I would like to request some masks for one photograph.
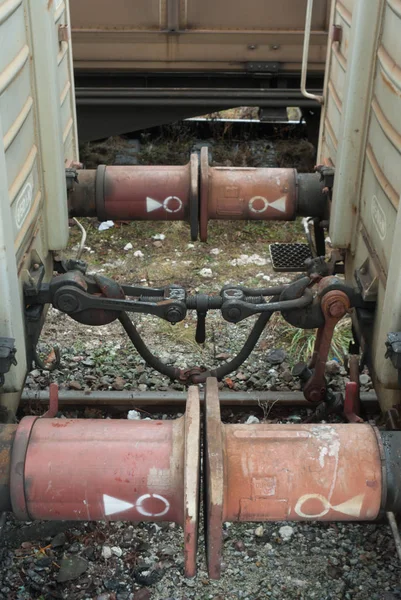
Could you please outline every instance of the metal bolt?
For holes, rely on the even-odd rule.
[[[169,308],[166,314],[166,317],[169,322],[174,323],[178,322],[182,319],[182,315],[181,311],[177,308],[172,307],[170,308]]]
[[[79,302],[77,298],[73,294],[69,293],[63,293],[58,297],[57,302],[57,306],[60,311],[67,313],[71,313],[77,310],[79,306]]]
[[[342,302],[338,301],[334,301],[329,305],[328,310],[329,315],[334,318],[339,318],[345,315],[346,313],[346,308]]]
[[[228,318],[233,321],[237,321],[240,318],[241,314],[241,310],[238,308],[233,308],[235,307],[231,308],[230,308],[227,313]]]

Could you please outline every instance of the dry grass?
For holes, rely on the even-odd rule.
[[[102,164],[114,164],[116,160],[116,156],[129,146],[128,142],[122,137],[116,136],[97,142],[89,142],[85,143],[80,146],[80,159],[87,169],[93,169]]]
[[[276,156],[278,166],[284,168],[294,168],[298,170],[298,172],[313,172],[316,161],[316,149],[309,141],[300,139],[302,140],[280,140],[275,143]]]

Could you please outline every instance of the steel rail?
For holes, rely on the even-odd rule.
[[[119,408],[147,407],[162,406],[181,407],[185,405],[187,397],[187,392],[171,391],[148,391],[144,392],[136,391],[79,391],[59,390],[59,406],[65,407],[85,405],[89,407],[104,406]],[[265,404],[273,404],[277,406],[292,407],[312,407],[305,399],[301,391],[253,391],[249,392],[239,391],[222,391],[219,393],[220,405],[232,407],[249,406],[257,406]],[[49,390],[32,390],[24,389],[21,399],[21,406],[34,402],[45,408],[49,403]],[[373,409],[378,408],[378,400],[375,392],[361,393],[361,402],[367,408]],[[204,403],[204,395],[201,389],[200,394],[200,402]]]

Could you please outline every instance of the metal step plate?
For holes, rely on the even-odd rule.
[[[305,271],[305,261],[309,258],[313,258],[308,244],[298,243],[274,243],[269,246],[273,269],[274,271],[285,272],[300,272]]]

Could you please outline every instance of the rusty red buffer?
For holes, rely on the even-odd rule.
[[[24,417],[18,425],[0,425],[0,511],[11,511],[22,520],[84,520],[173,521],[184,527],[185,576],[195,576],[199,506],[200,448],[200,418],[198,389],[189,388],[185,415],[179,419],[162,421],[156,420],[73,419],[53,418],[57,403],[52,389],[51,410],[42,417]],[[400,512],[401,506],[401,432],[381,431],[369,424],[221,424],[217,379],[208,378],[205,392],[203,464],[204,470],[206,549],[210,577],[219,578],[222,553],[222,527],[224,522],[278,521],[282,520],[307,521],[373,521],[384,511]]]
[[[20,520],[88,520],[169,521],[180,524],[184,531],[185,572],[187,576],[194,576],[197,544],[200,446],[200,418],[198,389],[192,386],[188,392],[185,416],[174,420],[160,420],[68,419],[24,417],[18,425],[0,425],[0,512],[11,510]]]
[[[367,521],[376,519],[382,509],[398,512],[401,507],[400,489],[401,475],[401,432],[383,432],[368,424],[306,424],[296,425],[254,424],[221,424],[217,380],[209,378],[206,385],[205,400],[205,446],[204,450],[205,522],[206,549],[209,574],[212,578],[219,578],[222,553],[222,527],[224,522],[275,521]]]
[[[78,170],[78,181],[69,192],[69,216],[82,217],[96,216],[99,220],[133,220],[186,221],[190,223],[192,239],[197,239],[200,227],[200,240],[207,241],[207,227],[209,219],[256,220],[293,220],[298,216],[322,217],[326,214],[327,197],[322,190],[323,186],[318,174],[299,174],[295,169],[261,168],[209,167],[208,149],[204,147],[201,151],[200,162],[195,152],[186,166],[100,166],[95,170]]]

